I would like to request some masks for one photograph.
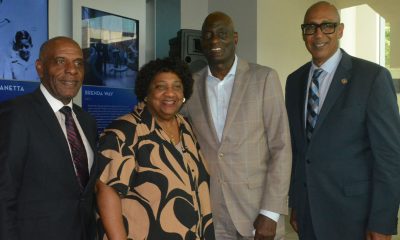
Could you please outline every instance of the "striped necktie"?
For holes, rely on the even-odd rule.
[[[65,124],[67,133],[67,137],[68,141],[71,151],[73,163],[75,168],[77,177],[82,191],[85,188],[89,178],[88,164],[87,155],[83,142],[73,118],[71,108],[67,106],[63,106],[59,111],[65,115]]]
[[[306,130],[307,140],[310,141],[313,133],[313,131],[317,121],[320,107],[319,100],[320,102],[319,87],[321,74],[325,71],[322,69],[315,69],[312,76],[311,83],[309,88],[307,105],[307,109]]]

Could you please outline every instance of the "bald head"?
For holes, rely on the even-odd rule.
[[[201,44],[203,53],[207,60],[212,74],[222,80],[229,71],[235,59],[235,51],[238,40],[238,35],[235,31],[232,19],[226,14],[222,12],[214,12],[209,14],[204,21],[202,28],[202,35]]]
[[[331,12],[334,17],[336,18],[335,20],[336,22],[340,22],[340,15],[338,10],[334,5],[329,2],[325,1],[320,1],[312,5],[308,8],[304,17],[304,23],[306,23],[310,15],[314,14],[314,13],[322,10],[325,12]]]
[[[41,45],[39,54],[39,58],[43,60],[46,56],[47,55],[49,50],[61,45],[67,44],[71,44],[80,49],[81,49],[78,43],[72,39],[68,37],[62,36],[57,36],[59,37],[55,37],[48,40]]]
[[[207,26],[211,26],[215,24],[217,22],[223,22],[225,26],[226,26],[232,30],[233,33],[234,31],[234,25],[232,19],[226,14],[222,12],[216,11],[218,12],[213,12],[208,15],[204,21],[202,26],[202,30],[204,30]]]

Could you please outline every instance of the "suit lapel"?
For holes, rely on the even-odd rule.
[[[53,136],[53,139],[57,146],[59,146],[63,154],[67,156],[72,161],[67,141],[58,121],[54,113],[49,104],[40,90],[41,89],[37,89],[34,93],[34,97],[37,104],[32,105],[35,109],[41,120],[48,129],[49,130],[49,134]]]
[[[252,77],[250,74],[249,67],[248,63],[244,61],[239,58],[238,61],[237,68],[233,85],[233,87],[230,99],[224,128],[222,136],[221,142],[223,142],[224,138],[232,123],[239,108],[247,88],[248,84]]]
[[[343,51],[343,55],[341,60],[337,68],[333,78],[326,97],[320,112],[313,134],[317,134],[318,130],[323,123],[327,116],[329,112],[335,103],[336,101],[348,84],[350,80],[351,75],[350,70],[352,66],[351,61],[351,57]]]
[[[308,88],[307,89],[308,84],[308,80],[310,68],[311,66],[311,61],[304,69],[304,70],[301,74],[299,86],[302,90],[299,97],[300,101],[298,102],[299,106],[298,107],[300,115],[301,127],[301,134],[302,138],[306,143],[306,135],[305,130],[306,122],[305,124],[306,108],[306,100]]]
[[[219,142],[216,130],[214,124],[210,107],[208,94],[207,93],[207,85],[208,71],[208,67],[204,68],[203,69],[203,70],[198,73],[199,75],[199,85],[198,87],[199,91],[200,103],[208,123],[209,127],[210,128],[213,135],[213,138],[218,145],[220,143]],[[201,80],[205,79],[204,80],[204,81]]]
[[[37,104],[32,104],[32,107],[35,108],[35,111],[48,130],[50,135],[52,135],[52,139],[59,148],[61,155],[59,159],[69,161],[63,164],[69,168],[65,171],[71,172],[70,176],[73,176],[74,182],[76,186],[77,191],[80,191],[79,183],[78,183],[75,172],[69,148],[68,143],[59,123],[51,107],[40,90],[41,89],[37,89],[33,94],[36,101],[34,102]]]

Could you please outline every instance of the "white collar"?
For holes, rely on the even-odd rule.
[[[230,70],[225,77],[229,75],[231,75],[235,76],[238,62],[238,58],[236,54],[235,53],[235,57],[234,62],[231,68],[230,69]],[[215,78],[212,74],[210,68],[208,64],[208,76],[211,76]]]
[[[72,105],[72,100],[66,105],[64,105],[61,101],[57,99],[49,93],[49,92],[43,84],[40,84],[40,89],[42,92],[47,101],[50,105],[51,107],[54,112],[58,112],[63,106],[69,106],[72,110],[73,103]]]
[[[339,47],[336,52],[324,63],[319,67],[317,66],[312,62],[312,66],[311,70],[314,71],[312,70],[320,68],[322,69],[328,73],[330,73],[334,71],[338,65],[343,55]]]

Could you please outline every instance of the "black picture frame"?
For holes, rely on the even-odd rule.
[[[111,87],[118,88],[134,88],[134,85],[139,65],[139,20],[126,17],[87,7],[82,6],[82,47],[85,60],[85,74],[84,85],[90,85]]]

